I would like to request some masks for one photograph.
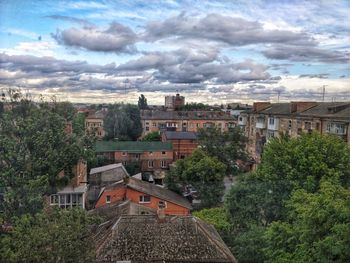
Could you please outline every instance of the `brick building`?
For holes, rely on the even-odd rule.
[[[96,137],[100,139],[101,139],[105,136],[104,123],[104,119],[107,114],[107,110],[105,109],[101,109],[103,110],[95,111],[90,111],[88,115],[85,120],[85,127],[86,131],[93,133],[95,133]]]
[[[117,163],[121,163],[125,165],[132,163],[139,163],[141,168],[141,172],[153,172],[159,170],[165,170],[169,168],[169,164],[173,162],[173,151],[171,142],[149,141],[116,141],[118,142],[110,141],[100,141],[96,143],[96,148],[95,150],[98,156],[103,156],[107,158],[111,161]]]
[[[217,127],[222,130],[226,130],[229,128],[235,127],[236,123],[236,119],[228,113],[221,111],[172,111],[150,110],[145,110],[141,112],[141,121],[143,130],[142,137],[151,132],[160,131],[182,131],[197,132],[201,128],[213,127]]]
[[[184,96],[180,96],[180,94],[176,94],[176,96],[165,96],[165,107],[168,109],[172,110],[176,110],[180,108],[185,105],[185,98]]]
[[[173,149],[174,153],[174,161],[178,160],[179,159],[183,159],[191,155],[193,152],[198,146],[198,141],[197,136],[195,132],[180,132],[166,131],[162,133],[162,141],[165,142],[171,142],[172,144]]]
[[[257,163],[260,162],[261,155],[263,151],[264,144],[274,137],[278,137],[282,133],[290,135],[292,137],[296,137],[303,133],[309,133],[315,131],[325,134],[333,134],[342,138],[350,144],[349,124],[350,122],[350,103],[328,102],[300,102],[280,103],[258,102],[253,104],[253,110],[242,112],[238,119],[238,124],[244,131],[249,140],[248,145],[248,150]]]
[[[189,202],[183,197],[169,190],[157,185],[153,184],[131,177],[128,177],[123,180],[105,187],[101,192],[95,206],[97,208],[117,203],[121,201],[129,200],[133,203],[146,207],[156,212],[159,207],[165,208],[164,209],[165,214],[172,215],[189,215],[192,208]]]

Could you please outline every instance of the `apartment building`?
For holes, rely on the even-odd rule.
[[[313,131],[317,131],[323,134],[327,133],[336,135],[342,138],[350,144],[349,124],[350,122],[350,102],[346,103],[332,102],[299,102],[281,103],[255,102],[252,110],[242,112],[238,118],[238,124],[244,131],[249,140],[248,145],[248,150],[257,163],[259,164],[264,145],[272,138],[279,136],[283,133],[295,138],[303,133],[309,133]]]
[[[176,96],[165,96],[165,107],[170,110],[176,110],[180,108],[185,105],[185,98],[184,96],[180,96],[180,94],[176,94]]]
[[[101,109],[103,110],[95,111],[90,111],[88,115],[85,120],[85,127],[86,131],[93,133],[95,133],[95,136],[100,139],[102,139],[105,135],[105,131],[103,125],[104,123],[104,119],[107,114],[107,110],[105,109]]]
[[[228,113],[220,111],[160,111],[146,110],[141,113],[141,119],[143,131],[142,136],[152,132],[159,131],[163,132],[166,131],[170,131],[197,132],[201,128],[213,127],[217,127],[224,131],[228,129],[236,126],[236,118],[232,116]]]

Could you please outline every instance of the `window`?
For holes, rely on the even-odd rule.
[[[58,204],[58,195],[51,195],[50,198],[50,203],[51,205],[55,205]]]
[[[149,122],[144,123],[146,124],[147,127],[149,124]]]
[[[167,206],[167,205],[166,201],[162,201],[162,200],[158,202],[158,207],[161,208],[166,208]]]
[[[147,131],[149,131],[149,127],[148,126],[144,129]]]
[[[106,195],[106,203],[111,203],[111,196],[110,195]]]
[[[199,122],[198,124],[197,122],[196,127],[199,128],[200,126]]]
[[[122,152],[122,156],[126,156],[127,155],[126,152]]]
[[[166,161],[162,160],[161,162],[161,166],[162,168],[166,168],[167,166],[167,165]]]
[[[275,135],[274,131],[268,131],[267,134],[267,138],[268,140],[274,138],[275,136]]]
[[[151,151],[150,150],[149,155],[153,155],[153,152]]]
[[[150,203],[151,199],[151,196],[147,195],[142,195],[140,196],[139,197],[139,203]]]
[[[151,160],[149,161],[148,162],[148,168],[153,168],[154,164],[154,162],[155,161]]]
[[[162,155],[165,155],[167,153],[164,151],[162,151]]]
[[[239,121],[242,122],[243,120],[243,118],[241,117],[239,117]]]
[[[288,123],[288,129],[291,130],[292,126],[292,120],[289,120]]]
[[[155,122],[153,122],[152,126],[155,127],[157,127],[157,123]]]
[[[269,125],[274,125],[275,121],[274,118],[269,118]]]
[[[308,130],[312,128],[311,122],[304,122],[304,129]]]

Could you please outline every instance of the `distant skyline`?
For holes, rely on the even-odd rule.
[[[35,96],[42,94],[47,97],[54,95],[61,101],[96,103],[125,102],[136,103],[140,93],[144,94],[151,104],[163,104],[165,95],[180,93],[186,96],[186,102],[220,103],[237,102],[249,103],[253,101],[264,100],[276,102],[279,94],[280,101],[301,100],[322,100],[322,86],[326,89],[325,100],[350,101],[350,1],[303,1],[299,0],[283,1],[272,0],[268,1],[192,1],[188,0],[146,1],[48,1],[0,0],[0,90],[19,87]]]

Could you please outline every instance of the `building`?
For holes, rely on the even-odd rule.
[[[184,96],[180,96],[180,94],[176,94],[176,96],[165,96],[165,107],[170,110],[175,110],[179,109],[183,106],[185,105],[185,98]]]
[[[104,123],[104,119],[107,114],[107,109],[101,109],[103,110],[95,111],[90,111],[88,115],[85,120],[85,128],[87,132],[94,133],[96,137],[101,139],[102,138],[105,136]]]
[[[87,165],[84,160],[80,160],[73,168],[73,172],[74,176],[70,181],[68,185],[63,188],[58,190],[55,194],[50,195],[50,206],[58,206],[61,208],[70,208],[79,207],[85,209],[86,205],[87,195]],[[64,172],[62,171],[59,175],[59,177],[64,177]]]
[[[160,111],[144,110],[141,114],[141,121],[143,130],[142,137],[149,133],[153,132],[166,131],[182,131],[197,132],[199,128],[215,127],[219,128],[223,131],[236,126],[236,119],[228,113],[221,111]]]
[[[174,153],[174,161],[178,160],[179,159],[183,159],[191,155],[196,148],[198,147],[198,143],[197,134],[194,132],[182,132],[166,131],[162,133],[162,141],[165,142],[171,142]]]
[[[158,215],[123,215],[113,223],[106,222],[98,228],[98,234],[94,236],[95,241],[104,240],[98,243],[95,263],[104,262],[161,263],[161,262],[172,263],[178,262],[185,263],[202,263],[206,262],[225,263],[236,263],[237,261],[223,241],[213,226],[206,223],[198,218],[191,216],[164,216],[160,210]]]
[[[272,138],[280,136],[280,134],[287,134],[292,137],[296,137],[304,133],[309,133],[315,131],[325,134],[333,134],[342,138],[350,144],[349,126],[350,120],[350,103],[328,102],[300,102],[280,103],[258,102],[253,104],[253,110],[242,112],[238,119],[238,124],[244,131],[249,140],[248,146],[248,150],[257,163],[259,164],[264,145]]]
[[[169,190],[157,185],[153,184],[132,177],[128,177],[123,180],[105,187],[101,192],[95,206],[97,208],[114,204],[123,201],[128,200],[132,203],[149,208],[155,212],[156,212],[159,206],[163,207],[165,214],[172,215],[186,215],[190,214],[190,210],[192,209],[191,204],[183,197]],[[146,209],[143,213],[148,213]]]
[[[129,174],[121,163],[113,164],[95,168],[91,168],[88,180],[89,183],[88,194],[89,205],[93,205],[96,201],[100,193],[101,189],[106,186],[114,183],[124,179],[129,176]]]
[[[95,150],[98,156],[102,156],[108,159],[113,162],[117,163],[121,162],[124,166],[133,163],[139,163],[142,172],[153,172],[159,170],[165,170],[169,168],[169,164],[173,162],[173,151],[171,142],[149,141],[100,141],[96,143]]]

